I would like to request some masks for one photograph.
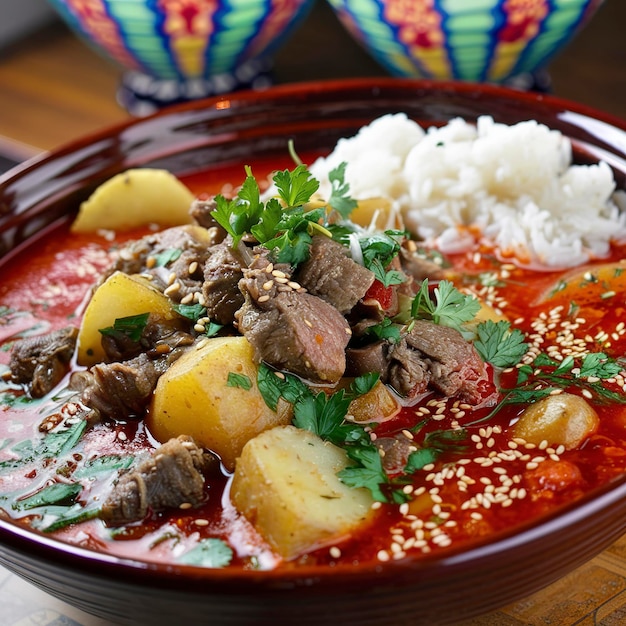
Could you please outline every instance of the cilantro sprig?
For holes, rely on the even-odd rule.
[[[139,341],[146,326],[149,318],[149,313],[145,312],[137,315],[129,316],[115,319],[114,324],[111,326],[99,329],[100,334],[107,336],[117,336],[123,335],[134,341]]]
[[[237,246],[244,236],[251,235],[262,245],[275,253],[277,261],[297,265],[307,259],[312,237],[316,232],[331,236],[326,226],[329,213],[328,206],[314,207],[308,206],[319,187],[319,181],[312,176],[306,165],[299,163],[294,169],[278,171],[272,176],[277,195],[266,202],[261,201],[260,187],[249,166],[245,167],[246,177],[236,197],[228,200],[221,193],[215,197],[216,207],[211,214],[233,239],[233,246]],[[332,189],[328,205],[345,219],[357,204],[348,194],[349,186],[344,180],[345,163],[328,174]]]
[[[431,299],[428,279],[424,279],[418,292],[413,299],[411,307],[411,316],[415,319],[426,319],[431,320],[438,324],[448,326],[457,330],[466,336],[468,332],[463,328],[464,324],[474,319],[480,308],[480,303],[474,296],[461,293],[450,281],[443,280],[433,289],[434,299]]]
[[[394,269],[387,269],[400,250],[400,244],[398,239],[406,235],[405,231],[397,231],[389,230],[382,233],[368,233],[359,237],[359,242],[363,257],[364,266],[375,274],[376,279],[386,287],[393,285],[401,284],[407,279],[402,272]]]
[[[525,335],[518,329],[511,329],[510,323],[503,320],[496,322],[489,320],[479,323],[476,330],[477,336],[474,342],[474,346],[483,360],[490,363],[496,367],[503,368],[511,367],[518,364],[527,351],[528,346],[525,342]]]
[[[234,554],[233,550],[227,543],[220,539],[214,538],[207,538],[198,542],[196,546],[178,558],[179,563],[209,568],[222,568],[228,566],[232,561]]]
[[[546,389],[564,389],[572,386],[588,390],[600,400],[606,400],[619,403],[626,404],[626,396],[621,393],[615,392],[605,386],[602,382],[615,376],[623,370],[623,366],[616,360],[601,352],[585,354],[580,361],[569,356],[559,362],[542,353],[538,355],[533,364],[525,364],[518,369],[517,388],[508,394],[511,398],[524,398],[530,394],[536,396],[533,391],[540,392],[542,387]]]
[[[340,471],[338,475],[341,481],[351,487],[368,489],[376,501],[387,502],[391,500],[397,503],[405,501],[406,497],[400,489],[395,489],[384,469],[379,451],[372,441],[364,426],[350,422],[346,418],[350,403],[353,399],[370,391],[380,378],[377,373],[371,373],[355,378],[348,390],[342,389],[332,394],[322,392],[314,393],[308,386],[295,376],[274,371],[264,364],[260,365],[257,380],[258,387],[266,403],[271,409],[275,410],[281,397],[292,404],[294,413],[293,424],[297,427],[313,432],[323,439],[343,448],[353,464]]]
[[[572,387],[587,391],[600,402],[626,404],[626,395],[608,388],[604,383],[623,371],[624,367],[619,361],[601,352],[585,354],[580,360],[569,355],[560,362],[541,352],[531,364],[521,365],[517,371],[517,380],[513,387],[500,389],[503,399],[489,414],[465,426],[469,426],[489,420],[505,406],[515,404],[526,404],[535,402],[555,393],[559,393]]]
[[[329,173],[329,180],[331,183],[331,192],[328,203],[336,212],[340,214],[343,219],[348,219],[351,213],[357,207],[357,202],[349,194],[350,186],[345,180],[345,172],[347,164],[343,161],[340,165]]]

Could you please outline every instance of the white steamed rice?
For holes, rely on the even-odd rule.
[[[509,258],[521,265],[547,269],[576,266],[590,259],[606,257],[612,241],[626,240],[626,212],[621,212],[616,202],[622,203],[623,191],[616,195],[612,171],[606,163],[588,166],[573,166],[570,141],[560,133],[534,121],[528,121],[509,126],[497,123],[490,117],[481,117],[475,126],[456,118],[443,127],[424,130],[404,114],[384,115],[362,129],[353,137],[340,140],[331,154],[311,165],[312,174],[321,181],[321,194],[328,197],[328,173],[342,162],[347,162],[346,177],[352,196],[358,199],[380,197],[388,198],[403,215],[407,228],[444,253],[469,251],[478,239],[494,246],[502,258]]]

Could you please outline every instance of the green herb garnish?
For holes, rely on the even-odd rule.
[[[117,318],[112,326],[98,330],[101,334],[107,336],[124,335],[133,341],[139,341],[148,321],[149,313],[148,312],[140,314],[121,318]]]
[[[247,391],[252,388],[252,382],[247,375],[240,374],[233,372],[229,372],[227,377],[227,381],[226,385],[229,387],[233,387],[240,388]]]
[[[82,486],[78,483],[53,483],[30,496],[17,501],[14,506],[19,510],[26,509],[32,509],[43,506],[63,504],[69,502],[73,503],[75,499],[82,490]]]
[[[528,347],[524,340],[526,336],[518,329],[511,330],[510,323],[503,320],[496,322],[489,320],[477,325],[477,337],[474,342],[474,346],[483,360],[490,363],[496,367],[503,368],[512,367],[518,363],[527,351]]]
[[[330,197],[328,202],[332,209],[338,212],[344,219],[348,219],[350,214],[357,206],[357,202],[349,196],[349,184],[345,182],[345,170],[347,165],[344,161],[336,168],[329,173],[329,178],[332,188]]]
[[[480,303],[474,296],[461,293],[451,282],[443,280],[434,289],[434,301],[430,298],[428,278],[422,282],[420,289],[413,300],[411,308],[411,316],[416,319],[426,319],[431,320],[438,324],[448,326],[464,333],[463,324],[473,320],[480,309]]]
[[[399,342],[401,338],[401,326],[392,322],[390,318],[385,318],[379,323],[371,326],[366,329],[366,334],[375,336],[380,339],[387,339],[395,343]]]
[[[164,267],[173,262],[177,260],[182,254],[182,249],[176,248],[170,248],[158,253],[155,257],[155,267]]]
[[[293,170],[284,170],[276,172],[273,177],[277,195],[266,202],[262,202],[259,186],[250,169],[246,167],[247,176],[237,196],[229,201],[222,195],[215,196],[216,208],[211,214],[233,239],[233,246],[237,246],[244,235],[250,234],[262,245],[273,252],[277,261],[296,265],[308,259],[310,245],[313,234],[318,233],[330,236],[327,221],[329,211],[327,206],[311,208],[307,206],[320,186],[304,164],[299,163]],[[342,164],[329,174],[332,190],[328,205],[343,217],[347,217],[357,203],[348,196],[349,186],[344,182],[345,166]]]
[[[233,551],[223,540],[215,538],[208,538],[200,541],[195,547],[184,554],[178,559],[180,563],[184,564],[210,568],[222,568],[227,566],[231,563],[233,556]]]
[[[395,488],[384,470],[378,448],[374,445],[364,426],[350,422],[346,418],[350,403],[353,399],[370,391],[379,382],[379,374],[371,373],[355,378],[348,390],[342,389],[329,395],[323,392],[314,393],[308,386],[295,376],[276,372],[262,364],[259,370],[257,381],[259,389],[267,405],[275,411],[280,397],[293,404],[294,415],[293,423],[296,427],[311,431],[323,439],[343,448],[353,464],[338,473],[340,480],[351,487],[364,487],[369,489],[375,499],[382,502],[401,502],[406,501],[406,496],[402,491]]]

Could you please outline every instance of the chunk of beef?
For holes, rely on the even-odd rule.
[[[428,321],[418,320],[413,324],[411,332],[405,337],[408,346],[422,355],[428,366],[431,377],[430,384],[442,394],[449,397],[460,395],[470,403],[477,403],[481,398],[481,384],[486,383],[488,377],[484,363],[472,344],[464,339],[458,331],[450,327],[438,325]]]
[[[190,345],[195,339],[188,331],[188,320],[181,318],[163,319],[151,314],[140,336],[137,340],[122,332],[112,332],[102,336],[101,343],[108,361],[124,361],[129,360],[145,352],[151,359],[168,353],[178,348]]]
[[[75,327],[68,327],[44,335],[27,338],[16,344],[12,352],[9,364],[12,380],[17,383],[27,385],[30,393],[34,397],[42,397],[52,390],[62,379],[69,370],[69,363],[74,352],[79,330]]]
[[[304,289],[285,280],[283,273],[275,269],[264,258],[260,258],[252,267],[244,271],[244,277],[239,285],[246,301],[237,314],[238,328],[254,347],[256,359],[267,363],[277,368],[289,371],[317,383],[334,383],[345,373],[345,351],[351,331],[344,317],[331,305],[322,299],[308,293]]]
[[[208,230],[214,244],[220,244],[227,236],[227,232],[215,219],[211,213],[216,209],[217,205],[214,198],[204,199],[197,198],[192,204],[190,210],[190,215],[193,221],[200,226]]]
[[[175,360],[179,358],[193,342],[191,335],[176,331],[157,340],[152,348],[128,360],[120,362],[100,363],[87,370],[73,373],[70,382],[71,388],[79,392],[81,402],[102,417],[121,420],[143,416],[149,403],[159,378]]]
[[[330,304],[342,314],[347,314],[366,293],[374,281],[374,273],[354,261],[348,254],[347,248],[327,236],[314,236],[310,248],[310,257],[298,269],[295,279],[312,294],[318,296]]]
[[[394,436],[382,437],[377,438],[374,443],[379,450],[381,455],[383,467],[387,475],[392,476],[403,473],[411,453],[418,449],[417,445],[411,440],[407,438],[404,434],[401,433]]]
[[[202,285],[204,265],[215,242],[210,231],[198,225],[185,225],[168,229],[147,236],[121,249],[117,259],[103,279],[117,270],[129,274],[145,274],[151,277],[155,286],[166,292],[171,299],[176,302],[192,301],[196,293],[200,293]]]
[[[402,339],[398,344],[391,346],[388,355],[388,366],[385,375],[385,381],[396,390],[399,394],[408,398],[414,398],[425,393],[428,389],[431,379],[428,361],[424,359],[423,355],[408,346],[406,339]]]
[[[380,372],[382,379],[382,374],[387,372],[388,366],[388,353],[391,345],[388,341],[380,340],[361,347],[355,348],[351,347],[346,350],[346,374],[349,376],[356,376],[371,372]]]
[[[140,417],[145,411],[159,377],[166,371],[168,364],[166,359],[151,360],[147,355],[143,354],[128,361],[98,364],[85,371],[74,372],[70,380],[70,387],[80,393],[80,401],[103,417],[121,420]]]
[[[371,371],[378,371],[381,375],[381,380],[392,387],[402,396],[412,399],[430,390],[435,390],[447,397],[459,396],[471,403],[477,403],[483,399],[483,388],[489,379],[483,362],[471,343],[465,340],[459,332],[454,329],[423,320],[415,320],[410,331],[398,342],[380,341],[361,348],[347,349],[347,374],[358,375]]]
[[[233,323],[235,312],[243,305],[244,297],[238,286],[239,282],[243,277],[243,268],[245,264],[238,254],[232,249],[230,237],[222,243],[212,247],[211,252],[204,266],[204,281],[202,287],[203,300],[207,309],[207,315],[211,320],[224,325]]]
[[[190,437],[181,436],[165,443],[135,469],[121,476],[102,506],[101,517],[110,525],[120,525],[144,519],[150,512],[185,506],[197,506],[205,501],[205,475],[219,464],[217,459],[197,446]]]

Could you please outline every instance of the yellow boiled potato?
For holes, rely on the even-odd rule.
[[[567,449],[573,449],[577,447],[590,435],[597,430],[599,423],[599,418],[596,412],[582,397],[567,393],[563,393],[546,397],[528,406],[521,415],[513,430],[514,436],[520,437],[529,442],[538,445],[543,441],[547,441],[551,445],[555,446],[562,445]]]
[[[373,501],[368,490],[348,487],[339,480],[337,473],[348,465],[348,460],[344,451],[309,431],[288,426],[268,430],[247,443],[237,463],[231,488],[231,500],[275,551],[289,561],[308,551],[338,542],[348,537],[354,530],[368,521]]]
[[[147,169],[130,169],[113,177],[100,185],[80,207],[79,212],[71,227],[72,231],[77,233],[94,232],[100,229],[119,230],[126,230],[153,223],[163,226],[172,226],[191,222],[189,210],[195,197],[189,189],[173,175],[166,170],[145,168]]]
[[[163,442],[183,434],[191,436],[198,444],[218,454],[227,468],[232,469],[245,443],[266,429],[291,422],[291,413],[280,405],[277,413],[272,411],[265,403],[257,386],[257,366],[253,359],[253,348],[243,336],[211,338],[192,348],[173,364],[159,379],[147,421],[148,428],[158,441]],[[241,375],[250,385],[249,389],[229,385],[229,374]]]
[[[377,198],[359,199],[357,205],[350,215],[350,219],[354,222],[364,227],[370,226],[375,217],[375,227],[380,230],[399,229],[404,228],[400,212],[393,209],[391,201],[387,198]]]
[[[626,290],[626,260],[622,259],[620,261],[571,270],[560,277],[558,281],[546,288],[538,299],[538,304],[549,301],[555,304],[564,304],[568,306],[574,301],[580,306],[590,303],[597,303],[605,300],[610,301],[618,295],[623,295]],[[600,318],[604,313],[603,307],[598,307]]]
[[[348,415],[351,420],[356,422],[363,423],[371,422],[380,423],[390,420],[398,414],[401,408],[398,398],[396,397],[386,385],[379,381],[375,385],[370,391],[357,397],[351,401],[348,410]]]
[[[137,275],[130,275],[117,271],[97,288],[88,304],[79,329],[77,360],[78,364],[88,366],[105,360],[105,354],[101,344],[101,329],[113,326],[116,319],[149,313],[164,319],[173,319],[178,316],[169,298],[153,286],[149,280]]]

